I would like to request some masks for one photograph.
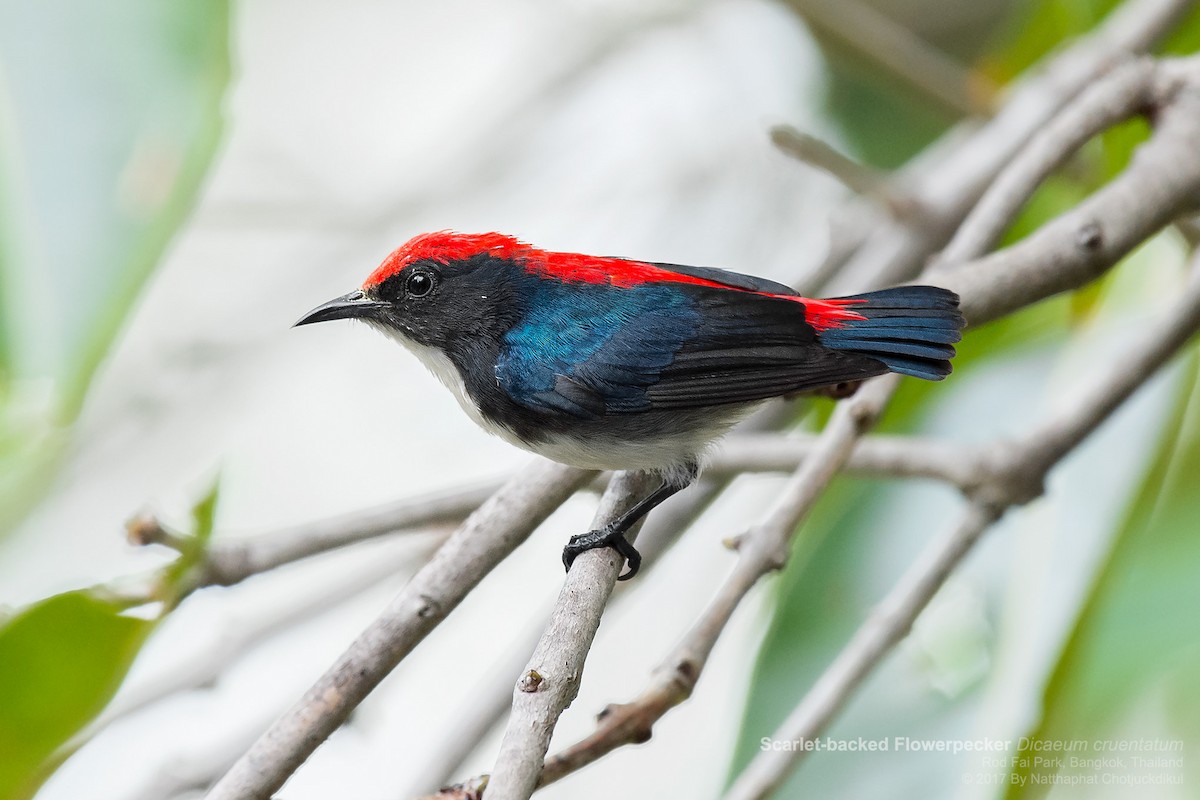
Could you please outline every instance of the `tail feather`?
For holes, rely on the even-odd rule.
[[[838,299],[856,301],[846,307],[863,318],[845,320],[838,326],[822,330],[817,337],[823,345],[832,349],[849,351],[876,359],[886,365],[891,371],[930,380],[941,380],[952,371],[950,360],[955,354],[954,343],[960,340],[965,321],[958,307],[959,297],[946,289],[929,286],[904,286]]]

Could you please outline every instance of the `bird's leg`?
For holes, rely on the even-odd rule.
[[[654,508],[692,483],[698,474],[698,466],[688,465],[684,474],[680,476],[673,475],[666,477],[661,485],[619,517],[600,529],[596,529],[572,537],[564,548],[562,556],[564,565],[568,571],[577,556],[589,550],[607,546],[611,547],[624,557],[628,565],[628,570],[617,578],[622,581],[629,580],[638,573],[641,562],[641,555],[625,537],[626,532]]]

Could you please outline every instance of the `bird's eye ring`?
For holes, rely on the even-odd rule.
[[[405,282],[405,291],[408,296],[418,298],[426,296],[434,289],[434,278],[429,272],[422,270],[415,271],[409,275]]]

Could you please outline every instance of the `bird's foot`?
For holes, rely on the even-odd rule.
[[[589,550],[604,547],[611,547],[626,560],[629,569],[617,578],[621,581],[628,580],[635,576],[639,570],[641,562],[641,555],[625,537],[622,530],[599,529],[571,537],[562,554],[564,566],[569,571],[576,557]]]

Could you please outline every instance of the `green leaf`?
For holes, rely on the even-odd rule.
[[[27,509],[53,471],[66,438],[60,432],[74,420],[96,369],[106,355],[139,292],[190,209],[217,146],[221,124],[220,104],[229,78],[229,0],[201,3],[164,3],[157,0],[115,0],[101,4],[82,0],[0,1],[0,475],[0,531]]]
[[[1200,664],[1200,583],[1196,572],[1200,559],[1200,509],[1196,504],[1195,481],[1200,472],[1200,361],[1193,355],[1177,409],[1167,427],[1157,455],[1083,607],[1044,691],[1042,719],[1033,726],[1013,771],[1018,783],[1010,785],[1009,798],[1037,797],[1048,788],[1028,779],[1057,772],[1052,759],[1034,763],[1034,742],[1084,740],[1088,742],[1154,738],[1195,741],[1200,727],[1200,686],[1194,679]],[[1103,757],[1091,747],[1083,756]],[[1147,758],[1169,753],[1147,751]]]
[[[30,797],[83,742],[73,738],[104,709],[119,687],[135,657],[154,628],[185,594],[194,571],[203,563],[214,528],[218,483],[193,507],[193,533],[181,540],[185,543],[181,556],[163,569],[155,595],[162,600],[162,612],[152,619],[127,616],[129,602],[106,596],[102,590],[79,590],[56,595],[26,608],[0,623],[0,755],[0,799],[17,800]]]
[[[121,605],[101,599],[83,590],[56,595],[25,609],[0,626],[0,754],[0,797],[16,800],[32,796],[44,778],[41,766],[63,742],[76,733],[105,706],[119,686],[133,658],[154,625],[151,621],[122,615]]]
[[[219,478],[207,493],[197,502],[192,511],[193,534],[180,539],[180,556],[164,569],[160,594],[169,609],[173,607],[192,589],[197,571],[203,568],[215,524],[215,514],[220,492]]]

